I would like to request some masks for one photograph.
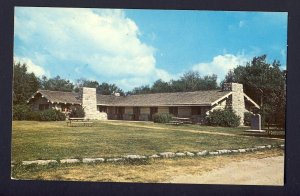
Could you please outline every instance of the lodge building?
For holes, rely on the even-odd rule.
[[[120,96],[119,94],[109,95],[103,95],[97,94],[95,88],[91,88],[83,87],[79,93],[71,92],[52,91],[44,90],[39,90],[32,95],[32,96],[27,102],[31,107],[33,111],[39,111],[51,108],[59,110],[67,114],[69,111],[78,107],[83,107],[85,112],[85,118],[101,120],[122,120],[145,121],[151,121],[154,114],[157,113],[169,113],[179,117],[186,117],[190,118],[195,122],[201,122],[204,116],[209,114],[210,111],[217,109],[224,109],[226,106],[232,108],[241,119],[241,125],[244,118],[244,112],[253,110],[260,107],[249,97],[243,92],[243,85],[238,83],[225,83],[221,90],[215,90],[188,92],[164,93],[145,94],[124,96]]]

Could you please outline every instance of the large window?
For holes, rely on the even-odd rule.
[[[107,106],[98,106],[98,111],[107,113]]]
[[[178,107],[169,107],[169,113],[175,115],[173,116],[178,116]]]
[[[49,109],[49,104],[39,104],[39,109],[40,111]]]
[[[199,106],[196,106],[192,107],[192,115],[201,115],[201,107]]]

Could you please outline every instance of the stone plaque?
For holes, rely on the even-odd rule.
[[[259,114],[257,114],[253,116],[251,120],[251,129],[254,130],[261,130],[261,115]]]

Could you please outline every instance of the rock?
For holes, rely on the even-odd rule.
[[[22,165],[29,165],[33,164],[42,165],[46,165],[52,163],[59,163],[55,160],[37,160],[33,161],[22,161]]]
[[[218,150],[216,151],[220,154],[227,154],[231,152],[230,150],[224,149],[222,150]]]
[[[242,153],[246,152],[246,150],[244,149],[238,149],[239,152]]]
[[[204,156],[208,154],[208,151],[206,150],[202,151],[201,151],[195,154],[199,155],[197,156]]]
[[[195,154],[190,152],[186,152],[186,155],[189,156],[194,156]]]
[[[78,159],[63,159],[59,161],[61,162],[59,163],[63,163],[64,164],[65,163],[70,164],[74,163],[78,163],[81,161]]]
[[[267,148],[271,149],[272,147],[272,145],[266,145]]]
[[[179,152],[174,154],[176,155],[174,156],[181,157],[186,156],[186,154],[184,153]]]
[[[162,152],[164,153],[159,153],[160,156],[164,158],[168,158],[175,157],[175,153],[171,152]]]
[[[91,163],[100,162],[104,162],[105,159],[103,158],[83,158],[82,162],[85,163]]]
[[[108,162],[115,162],[124,161],[124,158],[111,158],[106,160]]]
[[[161,157],[155,154],[148,157],[151,158],[159,158]]]
[[[218,152],[209,152],[209,155],[218,155],[220,153]]]
[[[256,148],[261,149],[265,149],[267,147],[265,146],[256,146]]]
[[[131,159],[146,159],[146,156],[136,155],[127,155],[125,156],[124,157],[124,158]]]
[[[234,153],[238,153],[240,151],[238,150],[230,150]]]
[[[283,144],[282,143],[279,147],[283,149],[285,148],[285,145]]]

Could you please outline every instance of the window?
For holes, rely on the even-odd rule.
[[[194,106],[196,107],[192,107],[192,115],[201,115],[201,107],[199,106]]]
[[[107,113],[107,106],[98,106],[98,110],[99,112],[103,112]]]
[[[173,116],[178,116],[178,107],[169,107],[169,113],[175,115]]]
[[[49,104],[39,104],[39,109],[40,111],[49,109]]]

